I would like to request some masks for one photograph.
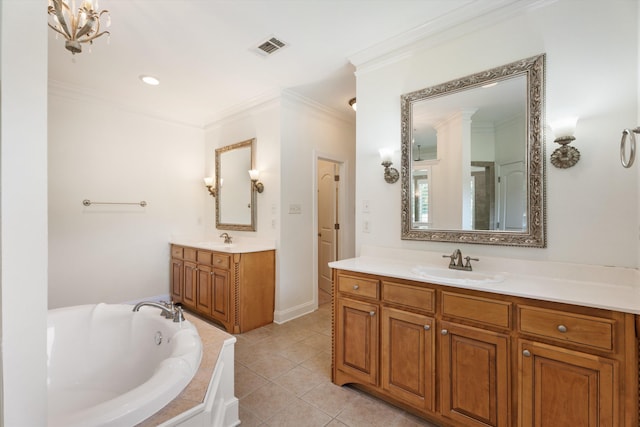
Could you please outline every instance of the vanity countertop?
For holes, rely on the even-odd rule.
[[[234,236],[233,242],[229,244],[225,244],[222,239],[212,239],[188,237],[181,236],[179,237],[170,237],[170,243],[172,244],[214,251],[230,253],[240,253],[259,252],[271,250],[276,250],[275,242],[267,240],[243,238],[236,239]]]
[[[519,260],[492,257],[478,256],[479,262],[472,263],[475,269],[471,272],[448,270],[448,259],[443,259],[440,253],[363,246],[359,257],[328,263],[331,268],[448,286],[522,297],[612,310],[636,314],[640,314],[640,273],[637,269],[539,261]],[[424,271],[442,272],[443,277],[425,277]],[[465,274],[478,280],[464,280]],[[474,253],[464,254],[477,258]],[[450,279],[447,272],[453,272]]]

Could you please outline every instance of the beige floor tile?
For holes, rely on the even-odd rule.
[[[302,343],[297,343],[299,344],[294,344],[282,350],[278,354],[290,360],[295,363],[302,363],[314,357],[318,356],[322,352],[315,348]]]
[[[290,402],[286,408],[278,412],[266,421],[266,425],[276,427],[321,427],[326,425],[332,420],[329,416],[300,399],[296,399]]]
[[[296,396],[300,396],[322,383],[328,381],[325,377],[301,366],[298,366],[272,381],[281,386],[290,392],[294,393]]]
[[[245,365],[248,368],[259,375],[268,379],[274,379],[284,374],[294,368],[296,364],[290,360],[276,354],[259,354],[249,363]]]
[[[328,376],[330,379],[331,373],[331,352],[322,352],[317,355],[311,358],[302,363],[302,366],[309,369]]]
[[[240,399],[255,390],[265,385],[269,381],[240,364],[235,364],[235,370],[234,374],[235,378],[235,396]]]
[[[278,412],[286,408],[293,399],[296,399],[295,395],[274,383],[268,382],[266,385],[252,392],[240,400],[240,406],[246,408],[256,416],[262,420],[268,419]]]
[[[329,380],[311,390],[302,396],[302,399],[326,413],[332,417],[336,416],[349,405],[357,403],[361,398],[356,391],[347,387],[341,387],[334,384]]]
[[[337,416],[337,419],[351,427],[358,427],[362,426],[375,427],[389,427],[394,425],[400,413],[399,409],[390,406],[381,401],[362,397],[345,407],[343,411]]]
[[[239,410],[239,418],[241,422],[241,427],[259,427],[265,424],[255,415],[248,410],[243,407],[243,405],[240,405]]]
[[[331,336],[324,335],[319,333],[315,333],[315,334],[304,340],[300,343],[322,350],[326,350],[331,348]]]

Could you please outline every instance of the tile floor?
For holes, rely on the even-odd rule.
[[[348,426],[352,427],[433,426],[429,423],[384,402],[347,386],[339,387],[331,383],[331,303],[325,303],[315,312],[281,325],[273,324],[238,335],[235,350],[235,393],[240,401],[239,415],[242,427],[265,426],[283,427]],[[327,301],[326,297],[319,301]]]

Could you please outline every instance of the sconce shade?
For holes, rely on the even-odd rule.
[[[573,137],[575,132],[578,117],[568,117],[554,122],[550,125],[554,134],[555,138],[568,137],[570,136]]]
[[[383,163],[385,162],[389,162],[390,163],[392,161],[393,149],[383,148],[379,150],[379,152],[380,158]]]
[[[205,186],[210,187],[208,186],[213,186],[214,180],[214,178],[212,177],[205,177],[204,180]]]
[[[250,178],[253,181],[257,181],[259,178],[259,170],[255,169],[253,169],[248,171]]]
[[[349,104],[355,112],[356,110],[357,112],[357,105],[356,98],[353,98],[349,100]]]

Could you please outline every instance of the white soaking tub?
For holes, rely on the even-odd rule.
[[[198,368],[202,357],[202,343],[194,326],[188,320],[176,323],[161,316],[159,308],[146,306],[134,313],[132,305],[99,304],[77,306],[51,310],[48,314],[47,345],[48,427],[133,426],[152,415],[176,397],[191,380]]]

